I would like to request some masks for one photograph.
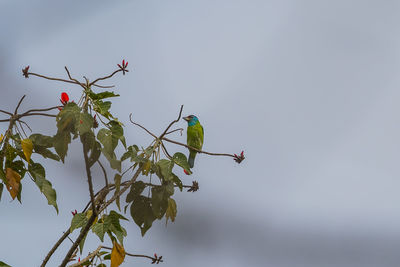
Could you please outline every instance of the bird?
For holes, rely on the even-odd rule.
[[[200,123],[198,118],[194,115],[190,115],[186,117],[183,117],[184,120],[188,122],[187,133],[187,145],[196,149],[201,150],[203,145],[204,137],[204,131],[203,127]],[[195,151],[191,149],[189,149],[189,154],[188,161],[190,168],[194,168],[194,162],[197,151]]]

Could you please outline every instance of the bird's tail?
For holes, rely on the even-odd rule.
[[[194,167],[194,163],[195,157],[197,153],[198,152],[192,151],[190,151],[189,156],[188,162],[191,169],[192,168]]]

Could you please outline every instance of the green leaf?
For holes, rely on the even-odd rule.
[[[93,126],[93,121],[94,121],[93,117],[89,114],[85,112],[81,113],[79,113],[79,117],[76,118],[76,123],[75,127],[78,131],[80,135],[82,135],[90,131],[92,131],[91,130]]]
[[[168,219],[171,219],[172,222],[174,222],[177,214],[177,206],[175,200],[171,198],[169,198],[168,201],[168,209],[167,207],[165,218],[166,216],[166,225],[168,221]]]
[[[151,206],[151,201],[149,198],[142,196],[138,196],[133,202],[131,206],[130,211],[132,217],[135,222],[141,229],[142,237],[152,225],[153,222],[156,218],[153,213]]]
[[[157,174],[160,178],[166,181],[172,180],[172,169],[174,164],[172,161],[165,159],[161,159],[155,164],[160,168],[161,174],[162,175]]]
[[[177,185],[181,192],[182,192],[183,188],[183,184],[181,180],[180,180],[178,176],[173,173],[172,172],[172,177],[173,177],[171,181],[176,185]]]
[[[4,184],[2,183],[0,183],[0,202],[1,200],[2,194],[4,186]]]
[[[178,152],[173,155],[173,160],[174,162],[185,170],[190,174],[192,174],[187,158],[183,153]]]
[[[53,146],[53,137],[49,136],[47,136],[40,134],[33,134],[29,136],[29,140],[30,138],[34,144],[35,145],[47,148],[49,148]]]
[[[67,153],[69,143],[71,142],[71,136],[69,132],[65,131],[60,131],[62,132],[58,132],[54,137],[54,147],[56,151],[63,163],[64,163],[64,160]]]
[[[152,208],[154,215],[159,219],[161,219],[164,215],[167,209],[168,205],[168,199],[173,193],[173,185],[170,183],[160,186],[153,187],[151,191],[152,191],[152,196],[151,200]],[[172,192],[171,190],[172,187]]]
[[[121,158],[121,161],[123,161],[129,158],[131,158],[131,161],[133,161],[133,157],[134,159],[137,155],[138,150],[139,150],[137,146],[136,145],[132,145],[132,146],[127,147],[127,151],[125,152]]]
[[[84,235],[84,236],[79,244],[80,252],[80,254],[82,254],[84,245],[88,232]],[[81,230],[82,233],[83,229],[83,227]]]
[[[120,219],[127,220],[125,217],[118,213],[114,211],[111,211],[109,215],[105,216],[104,221],[104,223],[108,223],[110,228],[106,229],[114,233],[121,244],[123,244],[123,237],[127,235],[126,231],[120,224]]]
[[[56,200],[57,199],[56,192],[53,188],[51,182],[45,179],[45,170],[41,164],[31,162],[33,163],[29,165],[28,171],[32,176],[35,182],[39,189],[45,196],[48,202],[48,204],[54,206],[58,214],[58,208]]]
[[[0,267],[11,267],[11,266],[7,264],[2,261],[0,261]]]
[[[131,186],[130,192],[128,193],[126,198],[126,202],[132,202],[135,198],[141,194],[146,186],[144,182],[140,181],[135,181]]]
[[[94,100],[93,102],[94,106],[94,110],[99,113],[103,116],[109,119],[113,117],[109,111],[109,110],[111,107],[111,103],[110,101],[106,101],[104,102],[101,100]]]
[[[114,197],[116,194],[117,196],[120,191],[120,185],[122,176],[119,174],[115,174],[114,179],[115,188]],[[119,210],[121,210],[120,205],[120,197],[119,195],[116,199],[116,204]]]
[[[40,146],[38,146],[34,145],[34,152],[41,155],[45,158],[49,158],[58,161],[60,160],[60,158],[59,156],[55,154],[47,148]]]
[[[104,242],[104,234],[108,231],[110,224],[111,223],[101,222],[98,221],[92,228],[92,232],[94,233],[100,238],[101,242]]]
[[[97,265],[97,267],[107,267],[104,263],[100,263],[102,264]]]
[[[65,132],[63,131],[71,132],[75,133],[75,127],[77,119],[80,117],[80,109],[75,103],[71,102],[64,106],[64,107],[59,113],[56,118],[57,124],[58,132]]]
[[[91,152],[89,158],[89,166],[91,167],[99,158],[101,154],[101,147],[100,143],[96,141],[91,149]]]
[[[104,155],[110,163],[111,168],[116,169],[121,172],[121,161],[117,160],[115,155],[114,150],[118,143],[118,139],[114,137],[112,131],[108,129],[102,128],[98,133],[97,137],[103,146],[102,151]]]
[[[71,221],[71,225],[70,230],[71,233],[76,229],[80,228],[86,224],[88,220],[86,213],[78,213],[74,215]]]
[[[117,94],[116,94],[113,92],[106,91],[98,93],[95,93],[91,91],[90,93],[89,91],[89,95],[92,100],[98,100],[107,98],[121,96]]]

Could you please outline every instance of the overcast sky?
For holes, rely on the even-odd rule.
[[[21,69],[28,64],[34,72],[65,78],[64,66],[68,66],[73,76],[92,79],[110,73],[122,59],[128,60],[130,73],[111,79],[121,97],[115,100],[112,110],[124,123],[128,143],[146,146],[150,140],[143,131],[129,124],[128,116],[131,111],[135,120],[155,132],[161,132],[176,115],[184,103],[184,115],[197,114],[205,130],[204,150],[235,153],[245,150],[246,159],[240,166],[228,158],[213,158],[198,154],[193,177],[182,177],[189,185],[194,178],[201,184],[197,193],[175,193],[179,211],[175,222],[167,226],[158,220],[143,239],[132,220],[124,225],[128,231],[125,246],[127,252],[164,255],[164,266],[268,266],[274,267],[369,266],[383,267],[399,266],[400,232],[400,90],[400,16],[400,2],[387,0],[383,1],[231,1],[83,1],[0,1],[0,51],[1,109],[12,110],[23,93],[27,96],[20,109],[55,106],[63,90],[76,100],[81,96],[78,87],[35,78],[23,79]],[[28,178],[23,180],[22,205],[4,192],[0,204],[0,259],[13,266],[39,266],[47,252],[71,222],[71,210],[80,210],[89,199],[80,146],[75,142],[64,165],[51,162],[46,174],[58,193],[59,216]],[[55,133],[53,118],[30,120],[34,132]],[[68,239],[47,266],[58,266],[70,245]],[[94,236],[87,240],[84,256],[98,246],[99,240]],[[126,258],[126,265],[148,266],[150,261]],[[101,188],[103,179],[99,170],[94,168],[96,188]],[[187,151],[170,145],[170,151]],[[185,141],[185,136],[175,135],[176,140]],[[1,124],[0,131],[5,132],[7,124]],[[187,127],[182,120],[178,126]]]

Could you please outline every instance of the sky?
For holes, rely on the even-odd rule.
[[[271,1],[267,0],[225,1],[67,1],[0,1],[0,51],[1,109],[13,111],[21,95],[27,95],[20,109],[56,106],[61,92],[67,92],[71,99],[79,99],[80,91],[78,87],[32,77],[25,79],[20,70],[29,64],[32,71],[51,76],[66,77],[64,66],[68,66],[73,76],[92,79],[111,73],[122,59],[129,61],[130,72],[108,81],[122,97],[114,99],[112,110],[126,126],[125,133],[129,144],[146,145],[152,140],[140,129],[129,123],[129,115],[155,133],[159,133],[177,116],[180,105],[184,105],[184,115],[196,114],[205,129],[204,151],[237,153],[244,149],[246,159],[240,166],[228,158],[197,155],[194,176],[181,178],[189,185],[193,179],[199,181],[200,189],[197,193],[176,193],[178,212],[175,223],[156,222],[143,238],[132,220],[123,225],[129,232],[124,244],[127,252],[164,255],[164,266],[248,266],[301,267],[342,266],[385,267],[398,266],[400,262],[400,195],[400,140],[399,76],[400,58],[400,3],[396,1]],[[13,266],[39,266],[49,250],[70,223],[72,210],[81,209],[89,199],[80,146],[76,141],[71,147],[65,164],[48,162],[47,176],[57,191],[59,215],[29,179],[23,179],[22,205],[4,192],[0,203],[0,259]],[[33,117],[29,122],[35,132],[55,133],[54,119]],[[67,239],[47,265],[57,267],[70,245]],[[95,236],[87,238],[84,255],[98,247],[99,241]],[[126,258],[125,265],[148,266],[150,262],[142,259]],[[103,182],[100,170],[94,168],[95,187],[100,188]],[[178,147],[168,145],[170,151],[187,152]],[[8,124],[0,124],[0,131],[4,133]],[[184,142],[186,137],[177,135],[173,138]],[[178,127],[187,127],[182,120]]]

